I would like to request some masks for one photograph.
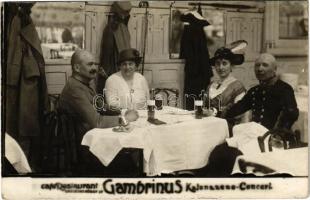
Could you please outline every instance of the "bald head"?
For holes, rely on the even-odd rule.
[[[259,81],[264,81],[268,80],[276,75],[277,64],[274,56],[268,53],[262,53],[255,61],[255,68],[254,66],[255,74],[256,76]]]
[[[92,59],[94,58],[92,54],[89,52],[85,50],[79,49],[75,51],[71,58],[71,62],[72,70],[74,70],[74,65],[76,64],[80,64],[83,60]]]
[[[268,53],[263,53],[255,60],[255,64],[257,62],[267,62],[271,64],[272,66],[276,68],[277,66],[276,60],[274,56],[272,54]]]
[[[95,78],[96,74],[98,70],[98,66],[93,55],[89,52],[88,51],[79,49],[75,51],[71,58],[72,74],[81,76],[87,79],[91,79]]]

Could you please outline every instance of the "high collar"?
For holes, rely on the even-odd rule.
[[[273,85],[277,82],[278,78],[279,77],[275,75],[275,76],[272,77],[264,81],[260,81],[260,85],[265,86],[269,86]]]

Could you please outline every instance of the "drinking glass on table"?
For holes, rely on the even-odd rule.
[[[162,110],[163,108],[163,96],[161,94],[157,94],[155,97],[155,106],[157,110]]]
[[[203,105],[203,101],[201,100],[195,100],[195,118],[197,119],[201,119],[203,115],[203,107],[202,109]]]

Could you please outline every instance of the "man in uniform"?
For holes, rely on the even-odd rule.
[[[277,64],[275,59],[272,55],[267,53],[263,53],[256,59],[254,69],[256,77],[259,81],[259,84],[250,89],[242,99],[228,110],[226,114],[226,118],[229,119],[250,110],[252,111],[252,121],[256,122],[264,126],[269,130],[273,129],[280,128],[290,129],[293,123],[297,120],[299,113],[296,101],[292,87],[288,84],[279,79],[276,75]]]

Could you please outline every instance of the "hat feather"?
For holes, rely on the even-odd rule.
[[[245,51],[243,50],[247,47],[248,43],[247,41],[243,40],[239,40],[235,41],[231,43],[228,46],[227,44],[227,48],[229,48],[233,53],[237,53],[238,52]]]

